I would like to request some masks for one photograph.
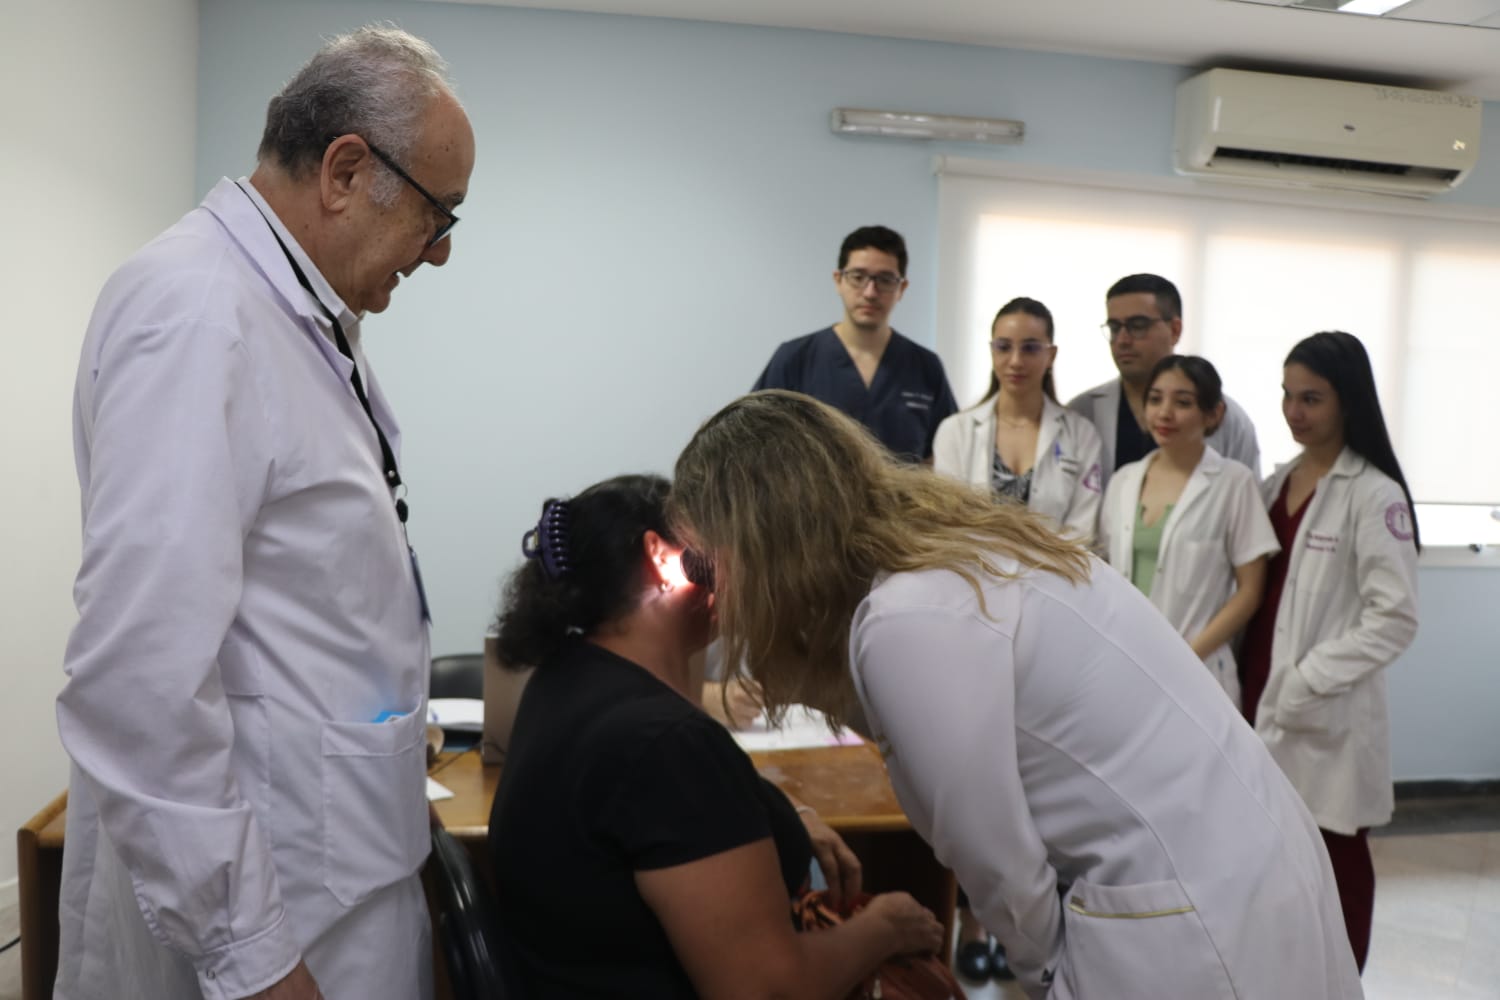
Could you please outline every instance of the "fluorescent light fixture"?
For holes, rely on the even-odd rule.
[[[1024,123],[1016,120],[990,119],[932,114],[837,108],[831,114],[831,128],[834,133],[931,140],[939,139],[974,142],[1001,143],[1019,143],[1024,138]]]
[[[1337,10],[1342,13],[1380,16],[1405,4],[1409,0],[1350,0],[1350,2],[1341,4]]]

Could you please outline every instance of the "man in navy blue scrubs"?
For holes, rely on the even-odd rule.
[[[859,228],[844,239],[833,278],[844,306],[843,318],[835,325],[781,344],[752,389],[786,389],[804,393],[837,408],[865,425],[897,457],[913,462],[930,462],[936,426],[958,409],[938,356],[890,328],[889,315],[906,290],[907,249],[900,234],[881,225]]]

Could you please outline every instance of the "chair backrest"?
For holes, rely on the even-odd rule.
[[[433,827],[431,863],[436,865],[434,884],[439,910],[436,930],[443,950],[454,1000],[503,1000],[510,995],[504,983],[498,946],[500,935],[493,899],[486,887],[476,876],[465,848],[449,833],[440,827]]]
[[[484,660],[483,653],[441,655],[432,660],[429,696],[433,698],[483,698],[483,674]]]

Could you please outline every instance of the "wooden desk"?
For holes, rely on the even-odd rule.
[[[845,839],[863,863],[865,887],[872,892],[906,890],[940,917],[950,942],[956,890],[953,876],[937,862],[927,845],[913,832],[894,795],[878,752],[870,745],[764,752],[750,755],[763,776],[815,810]],[[18,831],[22,974],[21,1000],[50,1000],[58,957],[58,904],[67,795],[63,793]],[[434,805],[448,830],[467,846],[480,872],[488,877],[488,825],[490,809],[500,772],[499,766],[482,766],[477,751],[442,754],[428,773],[456,795]],[[439,958],[438,977],[443,977]]]
[[[866,890],[873,892],[903,890],[910,893],[942,919],[947,940],[951,940],[956,891],[953,875],[937,862],[930,849],[911,828],[893,793],[882,759],[871,744],[762,752],[750,755],[762,775],[800,801],[814,808],[862,860]],[[442,755],[429,773],[456,795],[434,805],[448,830],[468,847],[479,871],[489,875],[487,836],[490,809],[501,767],[481,765],[477,752]]]
[[[19,903],[21,942],[21,1000],[50,1000],[57,967],[59,930],[58,910],[67,795],[64,791],[18,831]]]

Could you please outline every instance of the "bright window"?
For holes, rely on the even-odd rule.
[[[1061,182],[1021,167],[948,160],[940,172],[940,271],[938,347],[961,405],[977,402],[989,380],[988,330],[995,311],[1012,296],[1029,295],[1049,305],[1056,319],[1059,353],[1054,378],[1063,401],[1115,375],[1105,338],[1100,334],[1106,289],[1121,276],[1142,271],[1162,274],[1177,283],[1185,301],[1181,353],[1201,354],[1216,364],[1228,392],[1256,423],[1265,471],[1297,454],[1280,412],[1281,361],[1298,340],[1318,330],[1342,329],[1360,336],[1371,356],[1387,422],[1422,518],[1424,541],[1434,544],[1500,543],[1500,522],[1489,514],[1500,501],[1500,454],[1474,448],[1500,430],[1500,394],[1492,384],[1500,366],[1500,220],[1476,221],[1436,206],[1358,198],[1206,187],[1175,180],[1124,181],[1104,175],[1073,175]]]

